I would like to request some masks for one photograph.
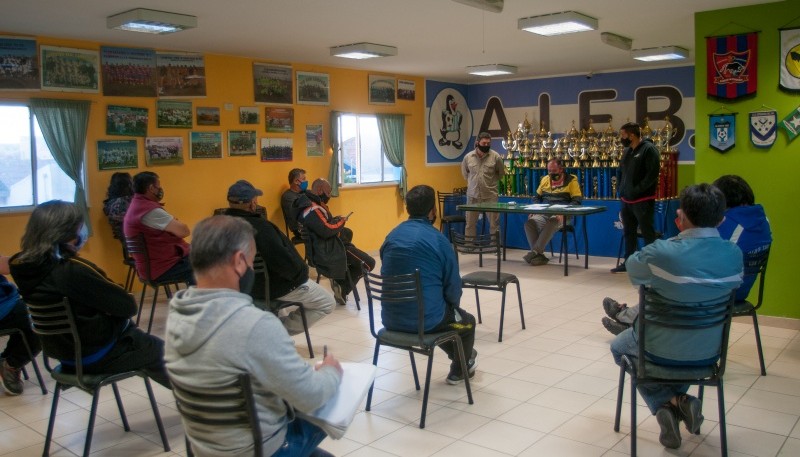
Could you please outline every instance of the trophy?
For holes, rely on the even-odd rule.
[[[596,176],[595,175],[592,179],[593,185],[592,183],[593,198],[595,198],[595,200],[598,196],[598,177]]]
[[[617,178],[616,176],[612,176],[611,179],[612,194],[611,196],[612,198],[616,197],[617,191]]]
[[[513,152],[517,150],[517,144],[512,135],[511,131],[508,131],[506,139],[501,141],[502,147],[508,151],[506,158],[506,160],[513,160]]]

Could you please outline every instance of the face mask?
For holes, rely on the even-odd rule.
[[[156,198],[158,202],[159,201],[162,200],[164,196],[164,192],[163,188],[159,188],[156,194]]]
[[[330,196],[325,194],[321,194],[319,197],[322,202],[327,204],[329,201],[330,200]]]
[[[239,291],[244,294],[250,294],[252,290],[255,280],[255,273],[253,268],[248,266],[246,271],[239,279]]]
[[[631,143],[631,142],[630,138],[622,138],[621,137],[620,142],[625,148],[630,147]]]
[[[82,224],[77,235],[77,240],[75,244],[75,252],[79,251],[85,244],[87,242],[89,235],[88,227],[84,224]]]
[[[299,184],[299,187],[301,191],[306,191],[308,187],[308,181],[304,181]]]
[[[488,153],[490,150],[490,146],[488,145],[484,146],[480,145],[477,146],[478,150],[479,150],[483,153]]]
[[[561,176],[560,173],[551,173],[549,174],[551,181],[557,181],[560,177]]]

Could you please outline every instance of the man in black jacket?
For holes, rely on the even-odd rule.
[[[324,288],[308,278],[308,267],[291,242],[277,226],[256,213],[257,197],[264,193],[245,180],[239,180],[229,188],[227,197],[230,208],[226,209],[225,215],[243,218],[256,230],[255,238],[257,251],[265,261],[269,279],[269,297],[265,297],[264,279],[262,275],[257,276],[251,295],[256,301],[283,300],[303,303],[309,327],[332,311],[335,305],[334,297]],[[279,317],[290,335],[302,333],[304,329],[299,309],[295,309],[288,314]]]
[[[646,246],[656,240],[653,218],[660,165],[660,154],[655,145],[648,139],[641,140],[641,130],[638,124],[629,122],[623,125],[620,130],[620,141],[625,148],[620,163],[618,173],[620,181],[619,188],[619,194],[621,201],[621,216],[625,246],[625,260],[637,250],[638,241],[637,228],[641,233]],[[613,274],[627,271],[623,263],[611,270]]]

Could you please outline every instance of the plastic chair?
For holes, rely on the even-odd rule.
[[[24,345],[32,366],[33,368],[43,395],[47,395],[47,388],[37,362],[23,332],[17,328],[8,328],[6,329],[0,329],[0,337],[7,336],[11,337],[13,335],[18,334],[19,337]],[[28,373],[23,366],[22,368],[22,373],[25,380],[29,379]]]
[[[424,429],[435,348],[450,341],[456,345],[458,361],[461,366],[462,373],[467,373],[467,362],[460,337],[456,331],[425,333],[424,310],[424,301],[418,268],[414,273],[389,276],[382,276],[365,271],[364,279],[368,302],[370,332],[376,340],[373,358],[373,365],[377,366],[381,346],[387,346],[410,352],[409,353],[416,390],[420,390],[419,378],[413,353],[421,354],[428,357],[427,369],[419,427]],[[417,333],[411,333],[392,331],[382,328],[376,331],[375,312],[376,300],[384,308],[395,306],[408,308],[410,303],[416,304],[417,324]],[[471,390],[469,376],[464,376],[469,405],[474,403]],[[370,412],[374,381],[368,393],[365,410]]]
[[[461,223],[466,223],[465,215],[463,211],[459,211],[448,213],[448,210],[454,210],[455,206],[465,203],[466,199],[465,194],[454,192],[450,193],[437,191],[438,209],[438,215],[440,222],[440,231],[445,235],[449,236],[452,224]]]
[[[155,397],[147,374],[141,370],[119,373],[85,374],[83,370],[83,356],[80,339],[72,310],[66,297],[56,304],[38,304],[25,301],[32,319],[34,332],[42,339],[56,337],[60,340],[66,338],[74,348],[74,373],[65,372],[62,365],[51,368],[48,361],[49,356],[46,346],[43,352],[45,367],[56,381],[43,455],[48,456],[52,438],[60,393],[72,386],[92,395],[92,400],[83,456],[89,456],[101,387],[111,384],[125,432],[130,429],[116,382],[136,376],[143,378],[165,452],[170,449]]]
[[[761,372],[761,376],[766,376],[766,371],[760,334],[757,317],[757,311],[763,303],[763,299],[766,271],[769,257],[770,247],[752,256],[745,255],[744,276],[758,275],[759,290],[756,304],[746,300],[738,301],[734,304],[734,317],[743,316],[752,316]]]
[[[328,269],[322,265],[319,266],[314,263],[314,253],[313,242],[311,238],[312,235],[308,232],[302,224],[298,224],[298,228],[305,248],[305,260],[309,266],[309,267],[314,268],[317,274],[316,281],[318,284],[321,276],[329,276],[325,274]],[[358,291],[352,278],[348,266],[344,266],[346,278],[349,283],[355,299],[357,310],[361,311],[360,304],[360,297]],[[346,252],[346,247],[344,247],[344,243],[337,237],[337,242],[341,243]]]
[[[462,275],[462,288],[472,288],[475,292],[478,322],[482,323],[481,313],[478,290],[489,290],[502,292],[501,310],[498,342],[502,342],[503,328],[506,298],[506,287],[512,283],[516,283],[522,330],[526,329],[519,281],[516,275],[509,273],[502,273],[501,268],[501,248],[499,232],[489,235],[478,235],[474,237],[469,237],[451,231],[451,239],[456,255],[457,262],[459,254],[466,254],[491,255],[496,257],[496,271],[478,271]]]
[[[638,322],[633,330],[637,332],[638,354],[636,358],[623,355],[620,370],[614,432],[619,430],[626,372],[631,376],[631,456],[636,456],[637,404],[637,384],[686,384],[699,386],[699,400],[703,401],[703,390],[705,386],[715,386],[717,389],[721,451],[721,456],[727,456],[727,444],[723,382],[735,293],[726,296],[725,300],[714,303],[686,303],[684,307],[672,302],[667,303],[654,292],[640,285]],[[699,348],[714,345],[718,358],[715,362],[704,365],[693,364],[681,365],[661,365],[651,362],[649,354],[658,350],[648,337],[655,328],[663,330],[658,336],[658,348],[676,344],[685,345],[695,343]]]

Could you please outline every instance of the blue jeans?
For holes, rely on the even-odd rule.
[[[292,422],[288,424],[285,440],[283,444],[273,455],[273,457],[303,457],[311,455],[317,448],[317,447],[327,436],[323,430],[307,421],[296,417]]]
[[[684,394],[688,391],[689,385],[657,384],[636,385],[639,393],[645,401],[652,414],[655,415],[658,409],[674,397]],[[621,365],[621,359],[624,354],[630,357],[634,363],[638,363],[638,343],[636,339],[634,327],[627,329],[618,335],[611,344],[611,352],[617,365]],[[636,401],[634,398],[630,401]]]

